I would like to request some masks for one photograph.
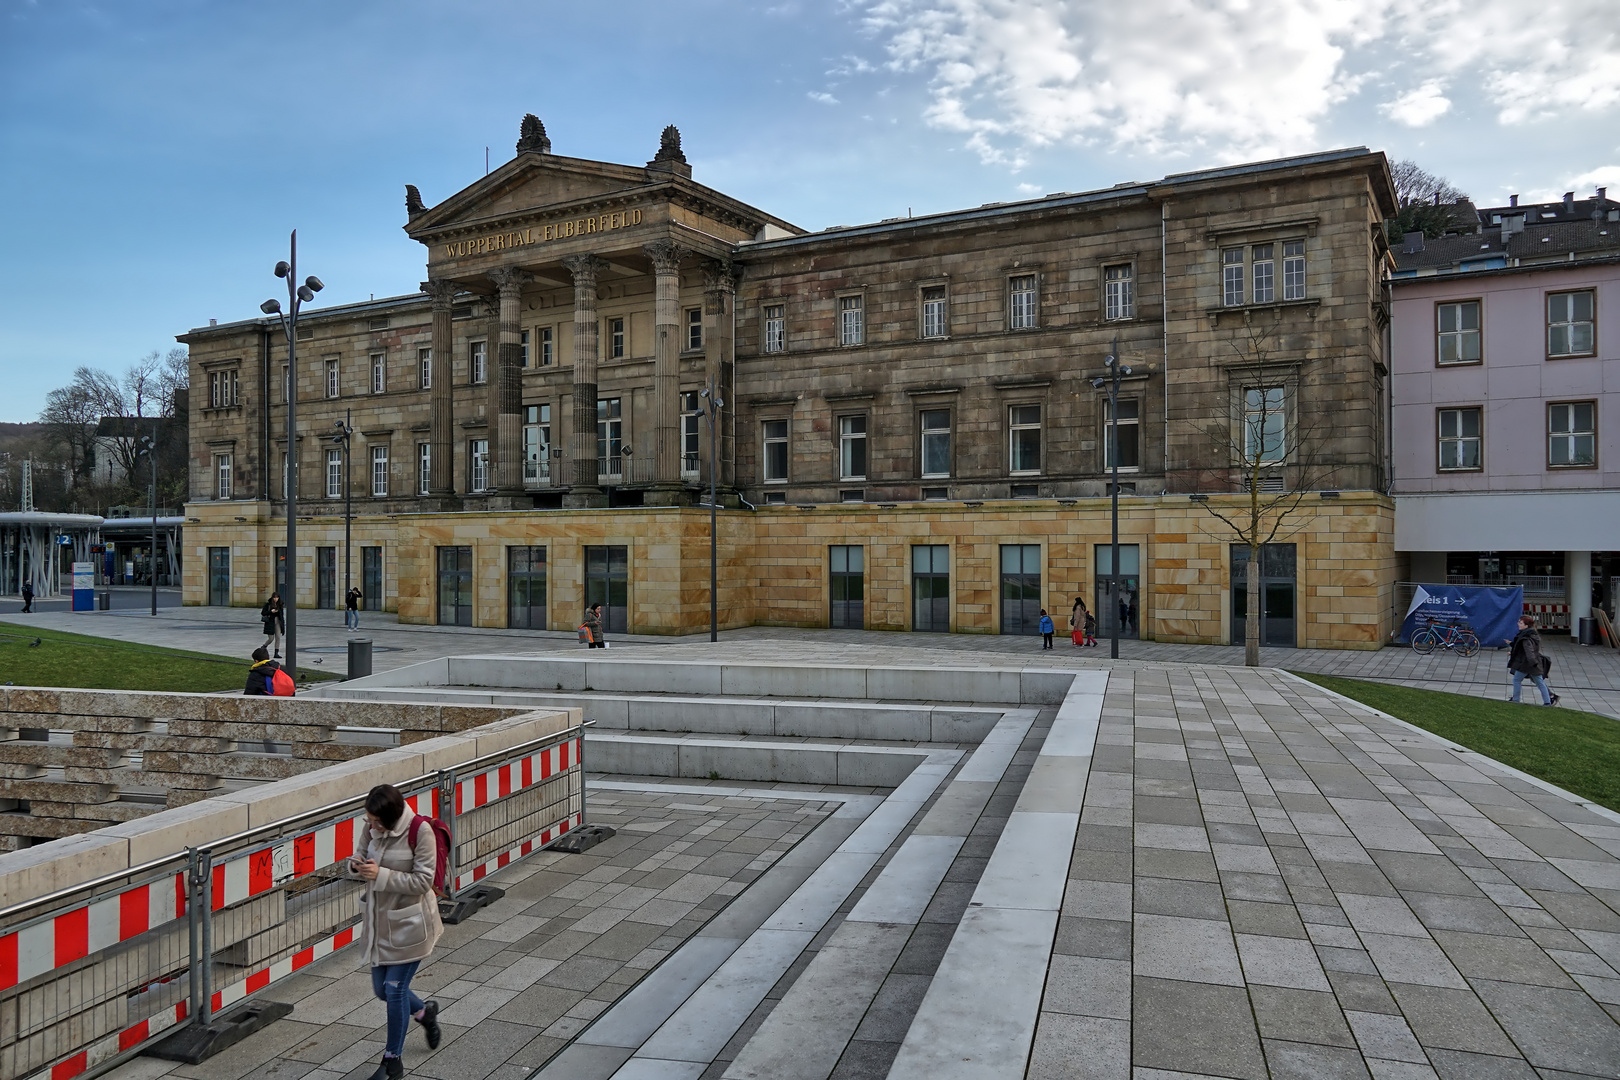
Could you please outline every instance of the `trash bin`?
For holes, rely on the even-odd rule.
[[[1580,645],[1593,646],[1598,645],[1597,619],[1589,617],[1583,617],[1578,620],[1578,641]]]
[[[111,606],[110,599],[111,595],[109,590],[100,590],[97,594],[97,606],[99,610],[110,610]]]
[[[347,643],[347,679],[361,678],[372,675],[372,639],[352,638]]]

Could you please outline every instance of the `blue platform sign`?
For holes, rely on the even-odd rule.
[[[1418,629],[1432,621],[1438,623],[1463,624],[1472,629],[1483,647],[1500,648],[1508,646],[1517,632],[1517,622],[1523,610],[1523,586],[1502,587],[1484,586],[1418,585],[1398,638],[1402,644],[1408,644]]]
[[[95,564],[89,561],[74,561],[72,565],[73,586],[72,591],[72,611],[93,611],[95,606],[94,586]]]

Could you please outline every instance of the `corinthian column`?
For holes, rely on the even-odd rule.
[[[571,273],[575,290],[573,394],[574,411],[572,437],[573,483],[564,505],[575,508],[604,505],[604,497],[598,485],[597,437],[597,371],[599,355],[599,326],[597,312],[597,278],[607,264],[595,255],[581,254],[562,259],[563,265]]]
[[[523,489],[522,466],[522,403],[520,319],[522,289],[533,277],[528,272],[514,267],[497,269],[491,276],[499,291],[498,342],[495,372],[490,380],[487,413],[493,420],[491,477],[496,492],[509,495],[521,493]]]
[[[421,283],[421,289],[431,299],[432,321],[431,337],[430,436],[430,496],[442,499],[454,495],[452,360],[453,353],[452,308],[454,296],[462,289],[458,282],[441,278]]]
[[[681,328],[679,324],[679,264],[684,252],[676,243],[666,240],[645,245],[643,249],[653,264],[655,276],[655,304],[654,313],[656,457],[654,479],[657,484],[679,484],[681,473],[679,420],[679,360]]]

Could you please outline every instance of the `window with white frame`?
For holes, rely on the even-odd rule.
[[[921,411],[919,417],[921,452],[921,475],[925,478],[948,478],[951,470],[951,413],[949,409],[930,409]]]
[[[703,348],[703,316],[701,308],[692,308],[686,310],[686,350],[698,350]]]
[[[1591,289],[1573,292],[1553,293],[1547,295],[1547,356],[1552,357],[1590,355],[1595,351],[1594,316],[1594,293]]]
[[[681,395],[681,468],[683,475],[694,476],[700,472],[700,427],[702,420],[702,399],[699,391],[683,391]]]
[[[215,455],[216,493],[216,498],[222,500],[228,500],[233,498],[233,455],[229,453]]]
[[[788,479],[789,455],[789,422],[786,418],[762,421],[763,459],[763,481],[769,483],[785,483]]]
[[[1245,296],[1244,277],[1244,252],[1242,248],[1229,248],[1222,251],[1222,293],[1224,306],[1243,306]]]
[[[862,414],[839,416],[839,463],[841,480],[859,480],[867,478],[867,416]]]
[[[1302,239],[1283,242],[1283,300],[1288,301],[1304,300],[1306,295],[1306,276],[1305,243]]]
[[[1549,437],[1548,464],[1552,467],[1588,467],[1596,465],[1596,401],[1554,403],[1548,406],[1548,429]]]
[[[839,297],[839,342],[841,346],[856,346],[864,344],[864,296],[857,295]]]
[[[432,347],[420,347],[418,351],[418,361],[419,389],[430,389],[432,385]]]
[[[1011,406],[1009,410],[1009,468],[1013,474],[1028,474],[1039,473],[1041,466],[1041,439],[1042,427],[1041,406],[1037,404]]]
[[[1134,270],[1132,264],[1119,264],[1104,267],[1104,317],[1108,320],[1126,320],[1134,317]]]
[[[330,398],[337,398],[340,394],[339,371],[339,361],[335,359],[326,359],[325,364],[325,397]]]
[[[1472,471],[1482,469],[1482,410],[1477,407],[1437,410],[1437,466],[1440,471]]]
[[[1281,463],[1286,457],[1286,401],[1285,388],[1278,386],[1245,388],[1243,402],[1244,463]]]
[[[1258,305],[1275,302],[1275,245],[1267,243],[1253,246],[1251,252],[1252,299]]]
[[[1136,471],[1140,466],[1140,403],[1136,398],[1118,400],[1118,413],[1116,417],[1108,400],[1103,401],[1105,422],[1104,463],[1105,470],[1111,470],[1114,465],[1113,450],[1117,438],[1118,454],[1118,464],[1121,471]]]
[[[521,368],[528,368],[530,364],[530,353],[531,331],[527,330],[521,330],[519,338],[519,359]]]
[[[785,305],[777,304],[763,306],[763,351],[770,353],[779,353],[785,351]]]
[[[374,395],[386,392],[386,352],[375,352],[370,355],[371,367],[371,391]]]
[[[1037,282],[1034,274],[1012,276],[1008,282],[1008,325],[1010,329],[1031,329],[1037,326]]]
[[[469,442],[469,489],[474,492],[481,492],[488,489],[490,479],[488,466],[489,444],[488,439],[476,439]]]
[[[615,317],[607,320],[608,340],[608,359],[620,359],[626,356],[627,341],[626,328],[626,320],[622,317]]]
[[[487,341],[476,341],[469,343],[469,378],[471,383],[476,384],[485,383],[487,378]]]
[[[526,483],[541,483],[550,479],[551,404],[528,405],[525,409],[525,425],[523,434],[524,456],[524,477]]]
[[[326,452],[326,476],[325,495],[327,499],[337,499],[343,496],[343,452],[338,449],[331,449]]]
[[[431,462],[431,443],[421,442],[417,444],[417,486],[418,494],[424,496],[430,494],[432,477]]]
[[[553,330],[551,326],[537,328],[540,353],[539,366],[550,366],[554,363],[553,342]]]
[[[1481,305],[1479,300],[1471,300],[1436,304],[1436,361],[1441,365],[1480,363],[1482,359]]]
[[[371,447],[371,494],[375,497],[386,497],[389,493],[389,451],[387,445]]]
[[[229,369],[209,373],[209,394],[210,406],[214,408],[224,408],[239,405],[239,370]]]
[[[922,308],[922,337],[927,338],[940,338],[948,336],[947,288],[943,285],[923,287],[921,296]]]

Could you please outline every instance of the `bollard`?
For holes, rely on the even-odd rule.
[[[348,654],[346,679],[361,678],[372,675],[372,639],[352,638],[347,641]]]

